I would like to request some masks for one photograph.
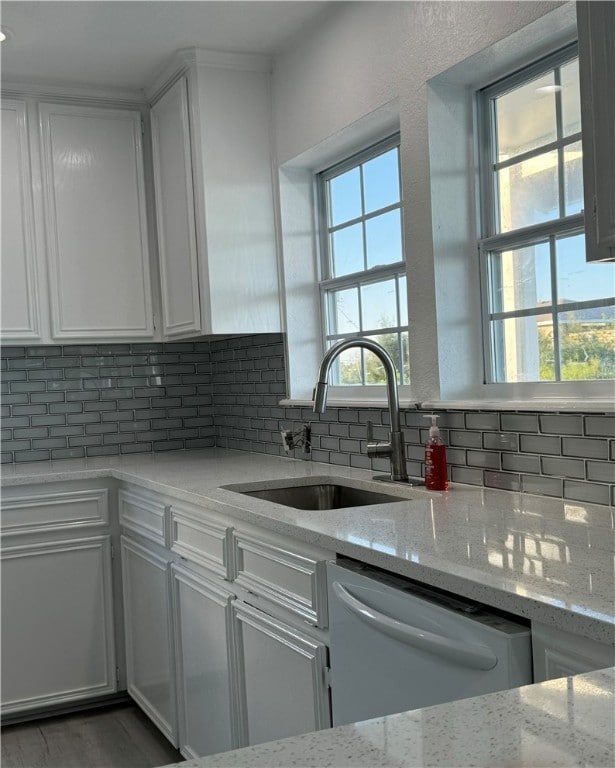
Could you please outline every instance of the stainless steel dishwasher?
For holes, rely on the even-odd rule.
[[[530,628],[481,605],[428,588],[353,561],[327,563],[329,603],[331,686],[333,725],[340,725],[532,683],[531,643]]]

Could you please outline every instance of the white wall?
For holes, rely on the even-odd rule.
[[[503,64],[511,65],[519,48],[519,59],[540,51],[546,38],[561,33],[561,19],[541,21],[526,34],[525,27],[565,4],[560,2],[377,2],[335,3],[320,24],[298,38],[276,59],[273,76],[273,104],[276,153],[280,165],[318,168],[331,161],[333,150],[354,149],[361,136],[370,134],[370,115],[380,115],[395,105],[401,133],[401,147],[411,339],[412,397],[419,402],[444,397],[479,396],[480,354],[476,279],[463,279],[464,265],[457,260],[459,297],[453,285],[437,287],[434,268],[434,239],[445,261],[450,243],[455,241],[454,228],[447,232],[446,211],[451,195],[434,193],[433,204],[441,206],[432,220],[430,148],[436,168],[446,168],[446,158],[429,143],[435,114],[445,117],[447,108],[434,109],[433,91],[428,81],[475,56],[480,78],[501,76]],[[466,197],[453,218],[459,219],[469,263],[475,256],[476,246],[468,250],[469,236],[475,233],[473,202]],[[462,133],[457,133],[458,164],[467,170],[471,149],[468,145],[468,114],[461,114]],[[441,349],[444,365],[438,360],[436,319],[439,300],[440,333],[449,326],[451,343],[442,340]],[[463,92],[473,78],[467,64],[454,85]],[[574,19],[574,8],[568,3],[567,19]],[[374,134],[382,120],[371,120]],[[430,99],[432,103],[432,126],[427,112]],[[313,259],[315,254],[306,252],[305,259]],[[468,196],[473,189],[464,181]]]

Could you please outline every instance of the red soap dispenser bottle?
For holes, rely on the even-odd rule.
[[[431,426],[429,432],[429,437],[425,452],[425,484],[427,489],[432,490],[444,491],[448,489],[447,465],[446,456],[446,448],[442,441],[437,423],[438,416],[434,414],[424,416],[431,419]]]

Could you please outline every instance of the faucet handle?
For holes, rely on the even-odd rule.
[[[374,440],[374,425],[372,421],[368,419],[367,424],[367,456],[390,456],[392,452],[391,442]]]

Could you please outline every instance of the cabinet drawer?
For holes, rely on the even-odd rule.
[[[200,509],[181,504],[173,503],[170,508],[171,534],[171,550],[191,561],[204,566],[226,579],[230,577],[228,565],[229,561],[228,553],[229,549],[228,540],[231,528],[220,521],[213,519]]]
[[[163,546],[167,545],[166,527],[165,520],[167,508],[159,497],[139,491],[120,489],[119,494],[119,518],[121,526]]]
[[[253,593],[273,601],[313,625],[323,627],[327,624],[326,589],[326,574],[323,561],[304,553],[299,554],[282,544],[270,542],[241,531],[233,531],[233,558],[236,572],[235,581]]]
[[[108,492],[106,488],[95,488],[90,490],[63,491],[39,493],[30,493],[12,498],[3,496],[2,507],[2,536],[50,531],[72,530],[76,528],[97,528],[109,525]]]

